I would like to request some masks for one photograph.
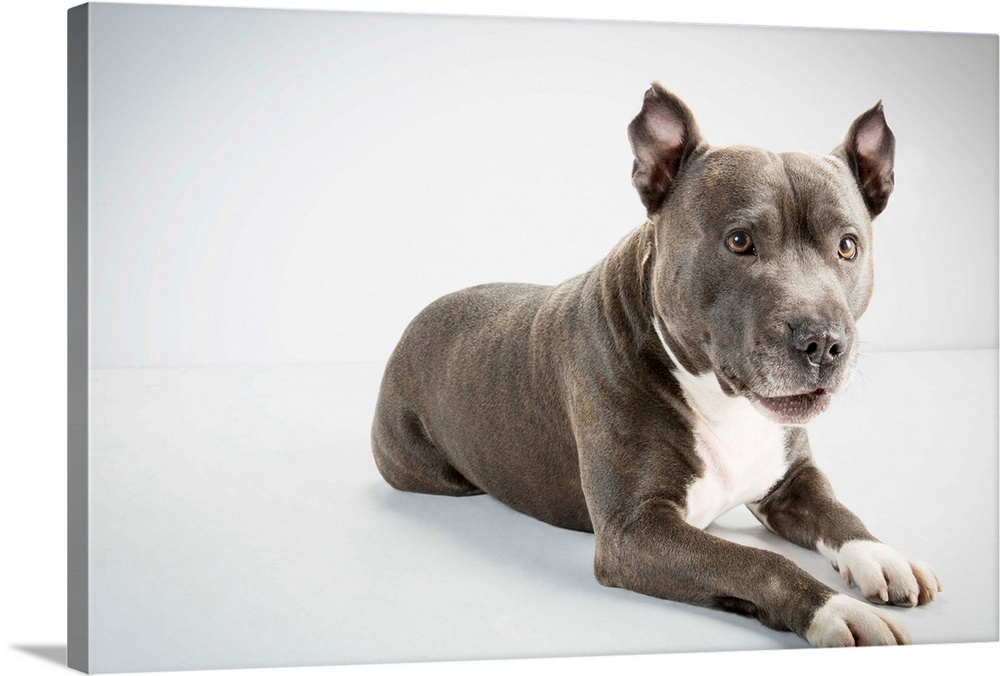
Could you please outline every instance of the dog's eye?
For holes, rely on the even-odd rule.
[[[750,255],[756,253],[752,238],[749,233],[742,231],[737,231],[728,235],[725,240],[728,249],[734,253],[741,255]]]
[[[845,260],[851,260],[855,259],[858,253],[857,243],[854,237],[850,236],[845,236],[840,241],[838,249],[838,253],[839,257]]]

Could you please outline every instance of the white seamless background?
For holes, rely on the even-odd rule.
[[[364,362],[385,360],[406,324],[423,306],[447,292],[486,281],[556,283],[587,270],[645,217],[630,181],[631,155],[625,131],[650,81],[657,80],[688,102],[710,144],[744,143],[776,150],[827,152],[837,145],[855,117],[881,99],[897,139],[896,190],[887,211],[875,221],[876,295],[860,329],[866,350],[985,348],[997,346],[997,89],[995,40],[987,36],[756,28],[557,20],[530,20],[191,8],[93,6],[91,46],[91,332],[93,368],[226,363]]]

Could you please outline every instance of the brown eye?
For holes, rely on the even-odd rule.
[[[858,252],[857,243],[854,237],[850,236],[845,236],[840,241],[838,252],[839,257],[845,260],[852,260],[856,258]]]
[[[728,249],[734,253],[741,255],[750,255],[756,253],[752,238],[746,231],[737,231],[728,235],[725,240]]]

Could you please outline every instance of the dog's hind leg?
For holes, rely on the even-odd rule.
[[[482,490],[469,481],[445,459],[430,438],[418,414],[409,409],[386,405],[380,400],[372,430],[372,448],[376,465],[386,481],[395,488],[406,491],[454,496],[462,496],[482,494]]]

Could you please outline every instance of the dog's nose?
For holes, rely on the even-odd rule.
[[[824,366],[835,362],[843,355],[849,352],[851,341],[850,334],[839,327],[824,326],[814,322],[789,323],[790,333],[790,344],[792,349],[802,354],[809,363],[816,366]]]

